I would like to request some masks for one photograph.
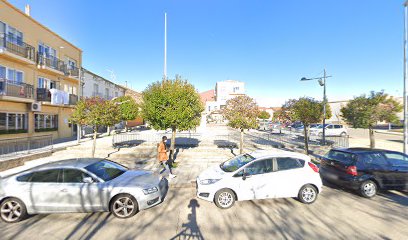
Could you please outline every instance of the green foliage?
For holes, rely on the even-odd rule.
[[[306,126],[312,123],[321,122],[323,119],[323,103],[319,101],[312,98],[307,97],[303,97],[298,99],[291,99],[286,102],[282,107],[282,109],[278,117],[283,121],[290,121],[288,122],[298,121],[302,122]],[[326,119],[330,119],[332,114],[329,104],[326,104]]]
[[[270,114],[269,113],[265,111],[261,111],[258,116],[259,119],[269,119],[270,118]]]
[[[259,110],[255,100],[245,95],[243,96],[238,96],[234,98],[227,101],[226,106],[223,112],[224,117],[229,121],[228,124],[230,127],[243,130],[244,129],[253,129],[257,127],[257,118],[259,115]]]
[[[352,125],[355,128],[371,128],[375,126],[378,122],[383,121],[394,123],[397,123],[398,121],[397,113],[401,112],[403,108],[401,104],[391,97],[390,97],[382,91],[378,92],[372,91],[368,96],[364,95],[355,98],[349,102],[346,106],[341,109],[342,116],[348,124]]]
[[[120,111],[118,105],[111,101],[104,100],[98,97],[82,99],[78,102],[74,109],[73,113],[69,121],[76,124],[96,126],[111,126],[119,122],[120,122]]]
[[[139,107],[135,100],[130,96],[122,96],[117,98],[113,101],[119,105],[120,115],[120,119],[125,121],[129,120],[133,120],[137,118],[139,114]]]
[[[200,125],[201,114],[204,110],[204,107],[200,99],[200,97],[193,85],[186,80],[183,80],[179,77],[177,75],[175,80],[162,80],[149,85],[142,93],[143,100],[142,107],[142,117],[147,120],[154,129],[159,130],[165,130],[169,128],[180,131],[193,129]]]

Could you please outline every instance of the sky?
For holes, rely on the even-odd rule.
[[[23,11],[25,3],[31,5],[31,16],[83,50],[83,67],[109,79],[111,75],[108,70],[114,71],[117,83],[129,86],[138,91],[142,91],[151,83],[159,80],[163,77],[164,39],[164,15],[166,11],[168,24],[167,33],[167,75],[171,78],[178,74],[187,79],[201,92],[214,88],[216,82],[231,79],[245,82],[247,94],[256,99],[260,106],[281,106],[287,99],[307,96],[322,100],[323,90],[316,81],[300,82],[301,77],[321,77],[324,69],[333,77],[327,79],[327,94],[329,101],[344,100],[373,90],[378,91],[383,90],[390,95],[403,96],[403,0],[264,0],[143,0],[85,0],[8,0]]]

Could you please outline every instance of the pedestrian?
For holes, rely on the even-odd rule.
[[[162,140],[158,145],[158,159],[159,161],[169,173],[169,178],[173,178],[177,176],[175,175],[173,175],[171,169],[169,165],[169,159],[167,153],[168,151],[166,143],[167,141],[167,137],[163,135]]]

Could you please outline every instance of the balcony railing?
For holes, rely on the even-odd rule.
[[[76,105],[78,101],[78,96],[73,94],[69,94],[69,104],[72,105]]]
[[[0,78],[0,95],[15,97],[30,99],[34,99],[34,89],[33,85],[28,84],[12,80],[8,80],[3,78]]]
[[[56,57],[51,56],[47,57],[45,55],[38,53],[37,59],[40,66],[46,66],[53,69],[63,72],[65,74],[67,71],[67,65],[61,60]]]
[[[35,48],[32,46],[24,42],[20,39],[13,35],[9,34],[0,33],[0,47],[4,48],[8,51],[19,56],[30,60],[35,62]]]
[[[68,66],[68,68],[66,74],[70,76],[77,77],[79,77],[79,68],[72,66]]]
[[[36,90],[37,96],[37,98],[36,96],[37,101],[42,101],[51,102],[51,94],[49,90],[50,89],[42,88],[37,88]]]

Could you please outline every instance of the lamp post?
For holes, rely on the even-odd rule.
[[[408,115],[407,94],[408,87],[407,76],[407,50],[408,33],[407,28],[408,12],[407,7],[408,9],[408,1],[405,1],[404,6],[404,68],[403,66],[404,71],[403,76],[404,80],[404,84],[403,97],[404,98],[403,102],[404,106],[404,139],[403,150],[406,155],[408,152]]]
[[[304,77],[299,81],[303,81],[318,80],[319,86],[323,86],[323,125],[322,130],[323,128],[322,136],[322,140],[324,146],[326,144],[325,137],[325,129],[326,111],[327,98],[326,95],[326,78],[332,77],[333,76],[328,76],[327,77],[326,72],[324,68],[324,74],[322,77],[308,78]],[[306,127],[305,125],[304,127]]]

